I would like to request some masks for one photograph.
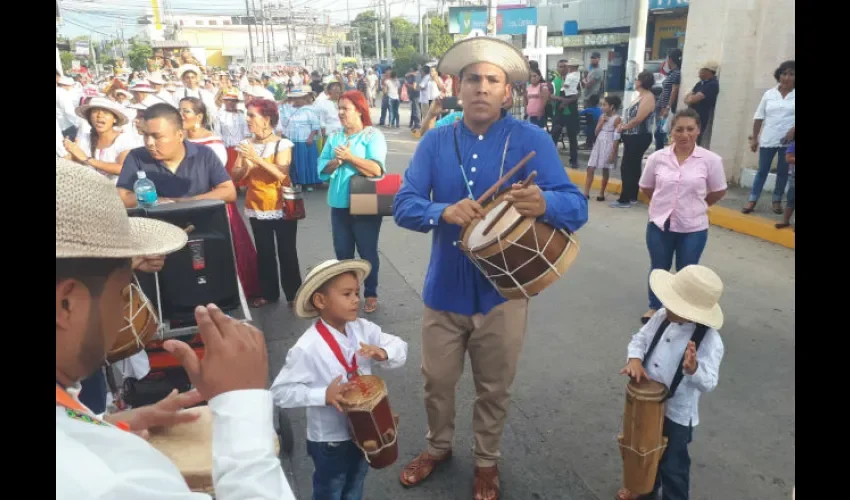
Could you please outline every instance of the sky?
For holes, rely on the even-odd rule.
[[[95,39],[115,38],[118,30],[122,29],[125,40],[137,33],[140,28],[137,24],[138,17],[145,15],[151,7],[151,0],[59,0],[64,22],[60,29],[60,33],[71,38],[78,36],[92,34]],[[246,13],[245,0],[158,0],[161,11],[170,10],[176,15],[242,15]],[[344,24],[347,20],[347,11],[345,7],[339,8],[339,0],[291,0],[294,9],[299,10],[308,6],[318,10],[328,10],[332,22]],[[414,21],[417,17],[417,0],[389,0],[392,17],[402,16]],[[347,0],[352,19],[361,11],[373,9],[377,0]],[[261,1],[269,5],[275,5],[279,2],[284,7],[288,7],[289,0],[248,0],[254,2],[259,10]],[[437,8],[440,0],[421,0],[423,13],[427,8]]]

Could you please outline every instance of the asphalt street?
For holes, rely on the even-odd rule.
[[[578,233],[582,250],[576,262],[564,278],[531,301],[528,333],[515,383],[502,447],[501,478],[503,499],[591,500],[612,498],[621,482],[622,463],[616,440],[623,414],[625,377],[617,374],[626,361],[626,346],[647,306],[646,283],[649,260],[645,244],[646,206],[617,210],[591,199],[589,223]],[[726,348],[717,389],[700,400],[700,419],[690,450],[692,462],[691,499],[699,500],[762,499],[789,498],[795,476],[795,251],[718,228],[712,228],[702,263],[716,270],[726,285],[721,303],[727,319],[721,332]],[[424,447],[426,427],[419,360],[421,340],[422,288],[429,258],[430,236],[398,228],[391,218],[385,218],[380,238],[379,311],[366,317],[409,342],[408,363],[403,369],[381,373],[389,385],[391,408],[400,415],[400,459],[392,467],[368,473],[365,497],[370,500],[471,499],[473,470],[471,416],[474,390],[469,369],[459,383],[454,459],[420,486],[405,491],[397,479],[403,465]],[[298,248],[302,273],[322,261],[334,257],[325,191],[306,193],[307,218],[299,223]],[[270,378],[274,378],[284,363],[287,351],[308,326],[282,303],[254,311],[255,321],[265,332],[270,353]],[[296,436],[295,449],[284,465],[299,499],[310,499],[312,463],[306,452],[304,409],[288,410]],[[402,115],[402,129],[384,130],[389,144],[388,171],[404,173],[416,144],[406,127],[407,113]]]

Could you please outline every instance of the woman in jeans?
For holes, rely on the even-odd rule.
[[[399,83],[394,70],[388,70],[388,77],[384,80],[383,91],[389,98],[389,127],[399,128],[400,123],[399,110],[400,103],[399,88]]]
[[[686,109],[678,112],[672,117],[671,128],[672,145],[655,152],[648,158],[646,167],[640,179],[640,188],[650,200],[646,240],[651,262],[651,270],[658,269],[670,270],[675,256],[677,270],[698,263],[706,243],[709,223],[707,210],[724,196],[727,188],[721,157],[695,144],[700,132],[700,118],[694,109]],[[662,305],[650,288],[649,293],[649,310],[641,319],[645,324]]]
[[[641,176],[641,167],[643,156],[653,139],[653,118],[656,101],[651,89],[654,82],[654,77],[653,73],[645,71],[639,74],[635,81],[635,89],[638,93],[637,99],[623,112],[622,122],[616,130],[620,134],[624,149],[621,167],[622,188],[620,198],[609,206],[616,208],[630,208],[638,198],[638,183]]]
[[[751,150],[759,153],[759,166],[748,201],[741,212],[748,214],[754,210],[770,170],[774,156],[777,156],[777,168],[772,210],[777,214],[783,214],[782,199],[788,178],[788,165],[785,158],[787,145],[795,139],[795,61],[784,61],[774,73],[778,86],[770,89],[765,92],[754,116],[753,135],[749,137]]]
[[[537,125],[543,129],[546,125],[546,115],[545,110],[549,98],[548,85],[543,80],[542,75],[539,69],[532,68],[530,72],[530,83],[527,85],[525,98],[526,114],[530,122]]]
[[[364,312],[374,312],[377,308],[377,290],[379,265],[378,242],[382,219],[380,215],[350,215],[350,181],[353,176],[379,177],[385,173],[385,163],[387,152],[386,140],[381,132],[372,126],[368,105],[364,96],[358,91],[344,92],[339,101],[339,117],[344,129],[329,137],[318,162],[319,176],[325,181],[329,180],[328,201],[331,208],[331,221],[333,242],[337,260],[354,258],[355,246],[360,257],[370,262],[372,270],[365,280],[365,299]]]
[[[231,174],[235,183],[246,179],[245,215],[249,217],[257,250],[258,272],[262,296],[253,300],[252,307],[261,307],[269,303],[279,301],[281,286],[291,307],[302,282],[296,247],[298,220],[286,220],[281,189],[284,184],[291,185],[290,172],[293,143],[274,134],[274,130],[278,123],[278,110],[275,102],[264,99],[254,99],[247,107],[247,124],[252,137],[238,145],[239,153]],[[278,265],[280,269],[280,280],[278,280]]]

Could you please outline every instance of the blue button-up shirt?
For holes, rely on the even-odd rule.
[[[570,181],[551,138],[540,127],[506,116],[502,118],[494,123],[484,135],[476,135],[460,120],[457,125],[431,129],[421,140],[405,174],[404,181],[394,201],[394,219],[399,226],[421,232],[433,231],[431,257],[423,292],[424,303],[431,309],[471,316],[477,313],[485,314],[505,300],[472,262],[457,247],[462,227],[444,222],[440,217],[447,207],[469,196],[469,189],[476,199],[499,180],[505,142],[510,133],[510,140],[504,164],[505,173],[531,151],[536,151],[536,156],[505,185],[523,180],[533,171],[537,171],[536,183],[542,189],[546,204],[546,211],[541,220],[557,228],[576,232],[588,219],[587,200],[579,189]],[[458,164],[454,143],[453,134],[457,135],[463,167]]]

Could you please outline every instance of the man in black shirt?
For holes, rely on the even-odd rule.
[[[719,91],[719,83],[716,75],[720,64],[715,61],[711,60],[703,64],[699,72],[700,81],[695,85],[692,91],[685,95],[684,102],[698,113],[700,117],[700,134],[697,140],[697,144],[702,146],[703,137],[713,115]]]

